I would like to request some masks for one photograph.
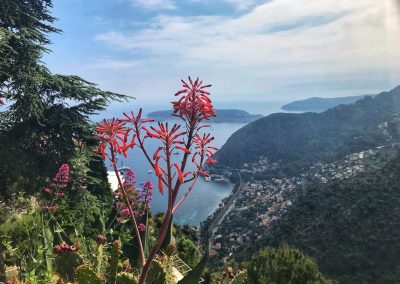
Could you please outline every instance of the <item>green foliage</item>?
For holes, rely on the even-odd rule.
[[[298,250],[286,247],[280,248],[266,248],[255,254],[252,258],[248,266],[248,281],[253,284],[282,283],[331,283],[325,279],[318,270],[317,264],[311,259]]]
[[[193,267],[198,263],[200,259],[196,244],[192,241],[188,239],[184,238],[180,238],[177,242],[177,249],[179,257],[186,263],[190,266]]]
[[[116,277],[116,284],[134,284],[138,283],[138,280],[136,276],[130,273],[129,273],[121,272],[123,273],[118,273]]]
[[[173,216],[171,216],[171,217],[166,234],[166,235],[160,248],[161,250],[165,249],[169,246],[172,241],[173,237],[173,220]]]
[[[165,268],[165,265],[159,260],[154,260],[151,265],[151,267],[148,273],[148,277],[147,278],[146,283],[159,284],[165,284],[167,280],[167,272]]]
[[[115,283],[116,279],[116,274],[117,276],[119,258],[121,253],[121,242],[117,240],[115,241],[114,241],[111,249],[110,258],[109,264],[107,272],[107,278],[109,279],[110,283]]]
[[[84,264],[76,268],[76,279],[78,283],[79,284],[99,284],[104,283],[104,279],[98,275],[95,271],[92,270],[89,264]]]
[[[43,230],[43,236],[45,253],[46,267],[48,272],[52,272],[53,268],[53,260],[54,256],[53,251],[53,245],[54,237],[53,232],[50,227],[48,223],[49,222],[42,222]]]
[[[18,191],[23,190],[30,193],[36,193],[45,182],[46,177],[53,176],[60,165],[71,160],[75,153],[77,147],[85,150],[88,164],[94,155],[91,151],[96,143],[91,138],[93,134],[93,125],[89,118],[90,115],[104,109],[110,100],[119,100],[125,97],[114,93],[102,91],[93,84],[77,76],[56,75],[51,73],[41,62],[41,57],[47,50],[45,46],[49,43],[48,34],[60,31],[52,26],[55,20],[48,12],[52,7],[52,0],[29,0],[25,1],[3,0],[0,9],[0,97],[6,98],[11,104],[7,111],[0,111],[0,158],[0,182],[2,186],[1,197],[11,197]],[[98,169],[93,169],[93,178],[97,178]],[[95,180],[88,178],[85,183],[90,184]]]
[[[22,266],[23,263],[22,275],[39,275],[44,276],[46,273],[46,268],[44,254],[45,250],[43,244],[42,238],[43,234],[41,216],[39,210],[33,210],[25,214],[3,214],[0,226],[0,253],[7,256],[4,260],[6,265],[13,265]]]
[[[210,249],[206,248],[205,253],[200,261],[197,265],[197,266],[192,269],[183,279],[178,282],[180,284],[184,284],[199,283],[201,279],[201,277],[205,270],[206,269],[209,258],[209,250]]]
[[[247,284],[248,282],[247,275],[246,271],[239,271],[235,274],[232,268],[233,267],[226,267],[225,272],[221,273],[214,273],[210,275],[210,279],[205,283],[222,284]]]
[[[97,273],[101,272],[104,258],[104,245],[102,244],[98,244],[97,246],[96,263],[96,269]]]
[[[150,218],[149,213],[150,215],[149,210],[146,210],[145,217],[145,221],[144,223],[146,227],[145,232],[143,232],[143,235],[145,236],[142,236],[144,252],[145,256],[148,256],[150,251],[150,234],[151,236],[149,218]]]
[[[233,284],[244,284],[248,283],[247,277],[247,273],[244,271],[240,271],[242,272],[237,273],[234,277],[230,283]]]
[[[310,186],[302,193],[289,209],[287,213],[272,229],[267,237],[267,245],[278,246],[284,243],[300,249],[317,260],[319,267],[324,274],[343,283],[398,283],[396,272],[400,266],[398,255],[400,255],[400,245],[398,241],[400,234],[400,213],[399,209],[400,199],[400,156],[398,155],[384,166],[345,180]],[[385,281],[382,280],[385,275]]]
[[[56,270],[59,276],[65,281],[73,281],[75,273],[75,271],[79,266],[83,264],[83,260],[80,254],[76,252],[62,252],[56,256],[55,261]]]

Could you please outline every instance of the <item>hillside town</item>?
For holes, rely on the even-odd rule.
[[[236,250],[240,250],[247,245],[261,239],[265,232],[273,223],[278,221],[288,208],[295,202],[297,193],[307,185],[317,183],[325,183],[329,181],[346,179],[364,171],[385,151],[383,146],[378,148],[351,154],[340,161],[324,164],[318,162],[299,175],[294,177],[270,178],[263,180],[253,178],[233,191],[231,195],[223,200],[214,214],[202,223],[202,234],[207,232],[212,235],[212,245],[211,254],[213,261],[225,263],[234,258]],[[268,159],[262,158],[258,162],[247,164],[240,170],[241,174],[253,174],[279,168],[279,163],[268,164]],[[224,175],[233,175],[234,170],[224,169]]]

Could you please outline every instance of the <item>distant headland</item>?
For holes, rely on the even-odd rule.
[[[295,101],[284,105],[280,108],[283,110],[288,111],[311,112],[321,112],[326,110],[337,106],[343,104],[350,104],[355,102],[365,97],[367,95],[362,95],[358,96],[352,96],[342,97],[328,98],[314,97],[302,100]]]
[[[249,123],[254,121],[263,117],[262,115],[258,114],[251,114],[243,110],[229,109],[216,109],[216,117],[210,119],[210,122],[215,123]],[[160,111],[150,112],[147,116],[154,119],[161,120],[175,120],[176,118],[170,110],[164,110]]]

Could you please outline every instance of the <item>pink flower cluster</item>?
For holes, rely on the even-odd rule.
[[[135,204],[146,208],[143,209],[150,209],[150,204],[148,204],[152,201],[154,192],[154,188],[153,184],[149,181],[147,181],[143,186],[143,187],[137,196],[138,198],[138,202],[139,203]]]
[[[129,169],[126,173],[124,179],[124,184],[130,186],[134,186],[136,182],[136,176],[133,170]]]
[[[63,197],[66,195],[61,191],[64,189],[68,186],[69,180],[69,174],[70,170],[68,164],[63,164],[59,169],[56,175],[52,180],[52,181],[49,186],[44,189],[44,192],[49,195],[55,197]],[[41,208],[44,210],[50,212],[54,212],[58,210],[59,206],[56,205],[52,206],[46,204]]]
[[[48,194],[52,194],[56,196],[65,196],[65,195],[61,190],[66,188],[68,186],[69,180],[69,174],[70,170],[68,164],[63,164],[59,169],[56,175],[53,179],[50,185],[43,190]]]
[[[140,231],[142,232],[146,230],[146,225],[141,223],[138,225],[139,232]]]
[[[69,245],[65,242],[63,242],[59,245],[54,246],[54,249],[56,253],[71,252],[76,251],[76,247],[72,245]]]
[[[148,181],[144,184],[142,189],[138,193],[136,190],[136,179],[135,174],[133,170],[129,170],[125,172],[124,184],[125,190],[132,207],[134,215],[137,217],[141,217],[145,214],[146,210],[150,209],[149,203],[153,198],[154,188],[152,182]],[[114,192],[115,200],[115,207],[117,210],[120,217],[116,221],[122,222],[130,218],[130,213],[121,195],[123,194],[120,189]]]

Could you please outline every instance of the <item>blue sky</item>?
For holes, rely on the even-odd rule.
[[[53,52],[43,58],[53,72],[65,74],[76,74],[96,83],[102,88],[136,97],[136,104],[167,106],[172,94],[179,88],[179,79],[188,75],[199,76],[213,85],[213,95],[218,107],[238,107],[245,102],[253,105],[257,102],[284,102],[314,96],[328,97],[374,93],[400,85],[400,62],[398,58],[400,26],[399,11],[395,0],[274,0],[270,1],[244,0],[54,0],[53,15],[60,20],[55,25],[65,33],[51,36]]]

